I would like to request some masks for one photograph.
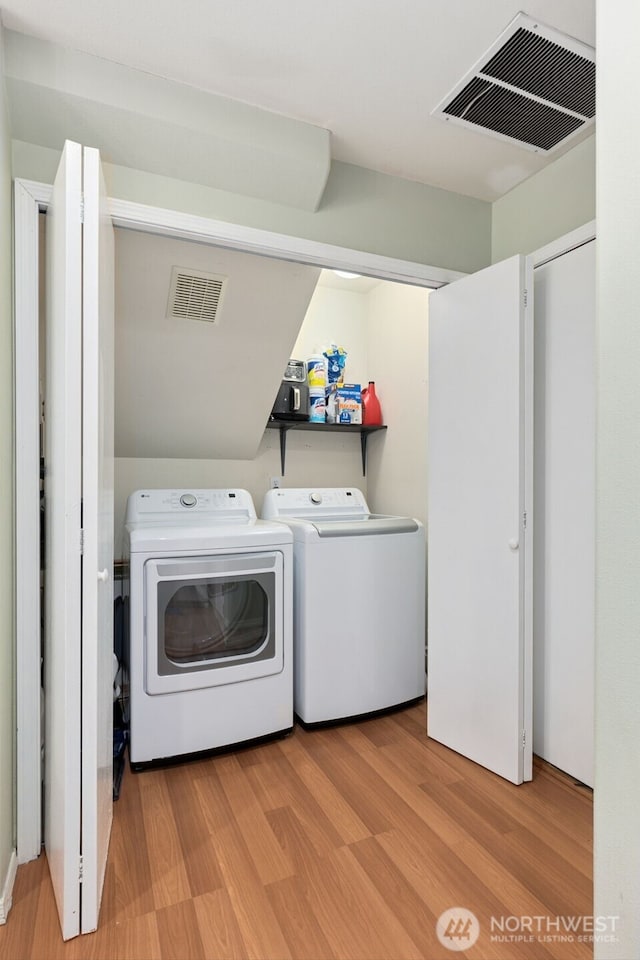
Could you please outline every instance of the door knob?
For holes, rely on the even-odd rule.
[[[519,543],[518,539],[512,538],[508,541],[509,548],[514,552],[518,550],[519,548]]]
[[[109,577],[109,573],[107,568],[97,572],[97,577],[99,581],[103,582],[107,582]]]

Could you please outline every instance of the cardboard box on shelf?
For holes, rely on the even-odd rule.
[[[362,425],[362,408],[361,385],[350,383],[336,383],[327,387],[326,398],[327,418],[328,422]]]

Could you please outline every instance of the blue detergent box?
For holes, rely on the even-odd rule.
[[[332,422],[358,425],[362,425],[362,402],[361,385],[353,383],[338,383],[330,385],[327,389],[327,410],[332,410]]]

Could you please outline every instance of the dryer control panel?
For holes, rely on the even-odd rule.
[[[199,518],[211,518],[217,521],[227,519],[256,519],[256,513],[252,498],[248,491],[241,489],[146,489],[134,492],[128,499],[125,522],[148,521],[166,521],[169,517],[174,518],[198,515]]]

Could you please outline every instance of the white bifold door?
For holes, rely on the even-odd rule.
[[[536,523],[534,608],[534,748],[537,755],[592,787],[594,780],[594,684],[595,534],[596,298],[595,294],[596,256],[594,240],[544,262],[535,269],[536,327],[536,410],[535,425],[536,447],[535,482]]]
[[[51,204],[47,209],[45,467],[46,560],[45,565],[45,846],[64,940],[97,928],[112,818],[113,560],[113,235],[98,152],[67,141],[56,177]]]
[[[531,268],[524,257],[514,257],[432,293],[429,302],[428,550],[428,735],[512,782],[519,783],[532,777],[532,540],[533,400],[533,292]]]

